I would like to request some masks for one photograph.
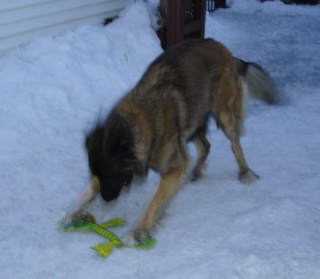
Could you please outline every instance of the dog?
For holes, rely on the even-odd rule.
[[[199,40],[187,40],[168,49],[155,60],[148,68],[136,86],[114,106],[104,124],[96,126],[86,138],[86,144],[89,164],[93,177],[91,182],[77,202],[75,212],[80,211],[99,191],[105,201],[110,201],[118,197],[123,187],[130,184],[134,176],[146,176],[150,168],[159,173],[161,177],[155,193],[135,228],[126,235],[125,240],[131,245],[145,241],[159,216],[186,178],[188,173],[189,160],[186,146],[188,142],[194,143],[197,151],[197,159],[189,177],[194,181],[202,175],[202,169],[210,149],[210,144],[206,137],[208,119],[212,116],[230,141],[232,150],[239,168],[239,178],[242,183],[251,183],[260,177],[248,167],[239,140],[242,130],[247,95],[258,98],[270,104],[275,103],[276,92],[269,74],[257,64],[246,62],[234,57],[221,43],[211,39],[201,39]]]

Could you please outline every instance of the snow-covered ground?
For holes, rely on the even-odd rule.
[[[226,138],[211,121],[209,137],[212,147],[205,176],[195,183],[186,183],[166,211],[166,217],[154,235],[158,242],[152,250],[144,251],[123,248],[114,250],[108,259],[99,258],[89,247],[100,243],[105,240],[96,234],[62,233],[57,230],[60,215],[66,205],[81,193],[90,178],[84,146],[84,136],[96,122],[98,117],[102,118],[119,98],[134,86],[150,62],[162,51],[155,33],[150,27],[150,16],[144,4],[137,3],[127,8],[118,19],[108,26],[85,26],[56,37],[39,38],[26,46],[14,49],[0,59],[0,185],[1,189],[0,278],[142,278],[287,279],[315,279],[320,277],[320,80],[320,6],[289,6],[277,1],[260,3],[254,0],[234,0],[231,8],[207,14],[206,35],[222,42],[238,57],[261,64],[270,72],[285,100],[281,106],[268,106],[258,102],[249,101],[245,135],[241,140],[249,165],[262,177],[253,186],[244,186],[238,181],[236,164]],[[113,230],[119,235],[124,234],[136,220],[158,181],[159,176],[151,171],[147,180],[135,184],[129,192],[123,192],[118,200],[108,204],[99,197],[87,208],[101,222],[117,217],[127,219],[128,225]],[[191,145],[190,152],[194,158],[195,150]]]

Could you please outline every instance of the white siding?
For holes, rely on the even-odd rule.
[[[133,0],[0,0],[0,53],[15,46],[26,43],[38,36],[44,36],[53,35],[61,31],[71,29],[84,24],[89,24],[102,23],[105,18],[110,18],[115,16],[128,4],[134,2]]]

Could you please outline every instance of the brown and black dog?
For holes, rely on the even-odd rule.
[[[104,200],[110,201],[118,197],[123,186],[130,184],[133,176],[145,175],[150,167],[162,176],[155,193],[136,227],[124,239],[130,244],[144,241],[162,211],[177,191],[187,175],[189,161],[186,144],[191,141],[195,144],[199,156],[191,172],[191,179],[194,180],[201,176],[201,170],[211,147],[206,137],[206,128],[209,117],[214,117],[218,126],[222,129],[231,142],[231,147],[239,167],[239,178],[242,183],[250,183],[259,178],[248,166],[239,143],[244,117],[246,95],[251,95],[272,104],[275,99],[275,91],[269,75],[259,66],[253,63],[248,63],[234,57],[222,44],[211,39],[188,40],[169,48],[152,63],[136,86],[115,105],[103,125],[97,127],[87,136],[86,143],[90,168],[93,176],[93,180],[78,201],[74,212],[78,212],[99,190]]]

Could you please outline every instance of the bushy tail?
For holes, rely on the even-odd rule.
[[[238,72],[242,79],[246,84],[248,88],[249,94],[250,97],[257,98],[269,104],[276,104],[278,100],[277,101],[277,96],[275,88],[272,80],[267,72],[263,68],[258,65],[254,63],[246,62],[237,58],[233,58]]]

